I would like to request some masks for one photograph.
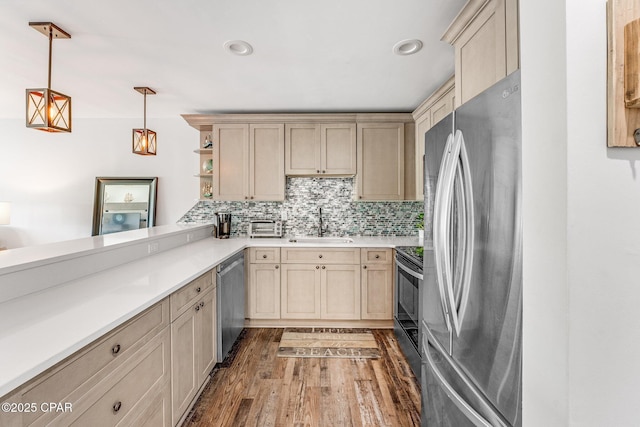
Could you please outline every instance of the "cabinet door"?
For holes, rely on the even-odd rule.
[[[320,286],[321,276],[320,269],[320,265],[310,264],[283,264],[281,267],[282,272],[281,281],[281,318],[286,319],[320,319],[320,307],[321,303]]]
[[[358,125],[357,136],[357,183],[359,200],[404,200],[404,123],[367,123]]]
[[[248,299],[248,306],[249,310],[248,317],[252,319],[280,319],[280,281],[281,277],[279,264],[249,264]]]
[[[248,198],[249,137],[249,124],[220,124],[213,126],[213,199],[220,200],[244,200]]]
[[[197,312],[193,308],[184,313],[171,324],[171,372],[172,394],[173,422],[174,426],[188,408],[199,387],[197,362],[197,356],[196,343],[198,339],[196,323],[196,316]]]
[[[361,298],[360,293],[360,269],[358,265],[322,265],[320,270],[321,272],[321,319],[360,319]]]
[[[454,98],[455,92],[453,87],[444,96],[434,103],[430,110],[431,112],[431,126],[434,126],[441,120],[453,111],[454,107]],[[424,140],[424,133],[423,138]]]
[[[249,176],[249,198],[257,200],[283,201],[285,196],[284,146],[284,124],[250,124],[250,144],[249,151],[250,155]]]
[[[489,0],[486,5],[473,19],[463,31],[454,43],[455,48],[456,90],[456,101],[461,105],[498,81],[507,75],[506,42],[505,0]]]
[[[316,175],[321,173],[320,134],[320,125],[316,124],[285,124],[285,173],[288,175]]]
[[[321,174],[346,175],[354,175],[356,172],[356,124],[343,123],[345,124],[325,124],[321,125]]]
[[[372,319],[391,320],[393,317],[393,273],[392,264],[363,264],[362,269],[362,319]]]
[[[216,305],[215,296],[215,292],[212,290],[203,296],[199,303],[199,309],[196,315],[196,347],[198,379],[198,386],[202,384],[213,368],[216,361],[216,343],[215,330],[216,313],[215,309]]]

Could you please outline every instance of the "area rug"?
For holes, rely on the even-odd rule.
[[[324,358],[380,358],[380,351],[372,332],[368,329],[330,328],[286,328],[282,335],[277,355],[279,357]]]

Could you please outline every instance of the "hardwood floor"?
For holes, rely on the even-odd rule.
[[[420,392],[418,384],[397,344],[392,330],[373,330],[382,354],[381,359],[279,358],[275,356],[283,329],[246,329],[242,340],[236,348],[232,361],[217,371],[182,427],[271,426],[319,427],[350,426],[386,426],[395,427],[420,425]]]

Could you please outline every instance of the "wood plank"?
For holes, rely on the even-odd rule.
[[[328,359],[278,358],[276,354],[283,329],[247,329],[232,361],[226,366],[220,366],[182,427],[229,426],[399,426],[420,426],[420,392],[418,384],[398,346],[392,330],[372,330],[381,352],[381,359]]]

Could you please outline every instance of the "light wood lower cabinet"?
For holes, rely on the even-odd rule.
[[[248,318],[258,320],[273,319],[292,320],[392,320],[393,280],[393,250],[384,248],[296,248],[287,247],[281,248],[250,248],[247,289],[248,303]],[[281,260],[282,264],[274,263],[266,263],[267,260]]]
[[[347,319],[356,320],[360,319],[361,304],[360,265],[321,265],[320,271],[321,273],[320,285],[321,289],[320,304],[321,309],[320,314],[320,319]]]
[[[66,402],[73,406],[73,413],[65,413],[46,411],[25,412],[22,416],[22,425],[39,426],[51,424],[71,424],[79,416],[87,412],[91,414],[93,405],[108,391],[119,383],[123,372],[134,369],[142,369],[146,373],[146,368],[135,368],[141,363],[145,366],[150,363],[156,368],[162,368],[163,381],[169,381],[169,371],[170,363],[169,354],[163,352],[169,349],[169,302],[168,297],[97,341],[52,368],[46,373],[36,378],[20,391],[21,402],[36,403],[40,405],[49,402]],[[106,418],[112,420],[129,418],[123,416],[135,405],[144,406],[144,403],[137,404],[136,396],[118,394],[126,404],[117,417]],[[149,354],[151,346],[156,352],[153,361],[140,358]],[[139,395],[139,399],[146,400],[146,396]],[[160,366],[156,363],[168,364]]]
[[[359,265],[305,264],[282,264],[281,293],[281,319],[316,319],[355,320],[360,319],[360,276]]]
[[[248,291],[247,299],[248,303],[248,317],[254,319],[280,319],[280,313],[281,300],[280,296],[281,282],[280,264],[268,263],[261,263],[257,264],[249,264]]]
[[[319,319],[321,311],[321,277],[319,264],[282,264],[281,268],[282,272],[281,281],[281,318],[286,319]]]
[[[393,320],[393,288],[394,290],[393,250],[389,249],[368,249],[364,248],[361,253],[362,257],[361,281],[362,287],[362,307],[361,318],[369,320]]]
[[[393,318],[393,264],[376,264],[368,265],[366,264],[362,266],[362,308],[361,319],[372,319],[389,320]]]
[[[213,367],[216,353],[214,334],[215,310],[215,290],[211,290],[192,301],[188,310],[171,323],[171,365],[173,421],[174,426],[190,407],[193,399]]]

